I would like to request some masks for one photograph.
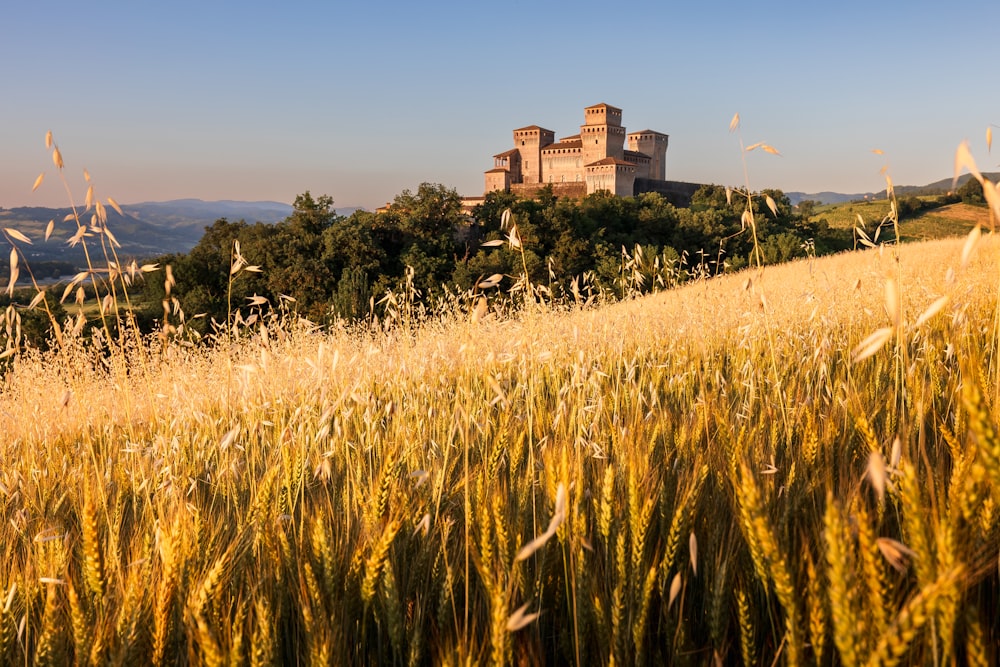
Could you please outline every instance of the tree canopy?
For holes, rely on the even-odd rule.
[[[162,257],[159,262],[172,265],[176,283],[174,294],[188,316],[204,312],[203,330],[212,319],[222,323],[232,308],[247,313],[264,299],[273,305],[283,299],[300,315],[321,324],[335,317],[362,318],[372,315],[382,294],[408,288],[431,300],[449,290],[460,292],[471,289],[486,275],[521,276],[526,268],[531,283],[546,286],[552,294],[564,294],[581,281],[610,294],[624,294],[627,280],[629,289],[643,291],[682,282],[693,275],[709,276],[748,265],[754,243],[745,221],[746,194],[728,192],[720,186],[704,186],[695,194],[689,208],[677,208],[656,192],[624,199],[602,191],[578,200],[556,198],[548,187],[531,199],[494,191],[467,216],[457,191],[438,184],[422,183],[415,192],[403,191],[385,210],[375,213],[359,210],[348,216],[336,215],[332,198],[304,193],[295,199],[293,214],[274,225],[221,219],[208,228],[200,242],[187,254]],[[821,253],[850,248],[850,235],[810,221],[795,211],[781,191],[769,190],[753,194],[753,211],[763,260],[773,264],[813,251]],[[505,210],[517,226],[521,247],[487,242],[504,240],[509,232],[501,228]],[[248,263],[261,267],[259,273],[243,271],[230,276],[235,242]],[[163,286],[147,280],[147,299],[163,299]],[[627,264],[632,278],[624,277]],[[775,208],[764,205],[768,197]]]

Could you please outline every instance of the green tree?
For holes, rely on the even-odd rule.
[[[802,200],[796,207],[798,213],[802,218],[807,220],[815,214],[816,207],[820,205],[820,202],[813,200]]]
[[[274,296],[285,295],[294,298],[298,314],[317,322],[323,322],[330,314],[329,308],[336,285],[337,273],[327,260],[325,234],[342,219],[335,212],[333,199],[325,195],[314,199],[308,191],[296,197],[291,216],[274,226],[272,232],[259,239],[262,252],[260,263],[266,277],[269,292]],[[248,261],[257,262],[251,256],[247,255]]]
[[[427,296],[438,295],[442,286],[453,273],[458,247],[455,240],[458,230],[472,223],[462,212],[461,198],[456,191],[437,184],[422,183],[415,194],[406,190],[395,198],[388,212],[380,215],[380,232],[387,259],[398,258],[387,267],[397,287],[401,287],[406,265],[414,269],[414,284]]]
[[[956,193],[963,203],[974,205],[985,205],[982,187],[976,179],[969,177],[958,189]]]
[[[20,318],[21,338],[20,344],[42,350],[47,350],[55,344],[55,334],[52,327],[53,320],[63,328],[67,323],[67,314],[63,306],[57,299],[48,294],[48,307],[52,314],[50,318],[43,305],[40,304],[29,310],[28,306],[34,297],[34,290],[24,289],[16,289],[12,298],[5,293],[0,294],[0,314],[13,304],[16,312]],[[0,345],[0,351],[4,346]]]
[[[253,294],[270,297],[264,279],[261,275],[246,273],[230,282],[230,269],[233,259],[234,242],[238,240],[244,245],[243,254],[252,258],[252,263],[258,262],[255,256],[260,253],[254,242],[247,243],[251,226],[244,221],[231,222],[223,217],[207,229],[199,243],[186,255],[161,258],[160,264],[172,264],[175,284],[171,294],[179,300],[182,309],[194,327],[202,333],[209,332],[212,320],[221,324],[227,320],[230,304],[234,309],[245,303],[245,299]],[[148,280],[149,289],[163,294],[163,285],[161,281]],[[194,316],[202,314],[206,317],[200,320],[191,320]],[[257,228],[258,235],[262,235],[265,231]],[[262,226],[259,222],[255,227]]]
[[[336,275],[340,275],[346,270],[361,269],[370,279],[384,272],[388,259],[380,227],[382,217],[370,212],[360,210],[336,221],[323,232],[323,257],[329,268]]]
[[[361,267],[357,266],[352,268],[344,268],[337,284],[337,290],[333,299],[332,310],[335,315],[350,320],[362,319],[368,317],[371,313],[371,303],[372,295],[366,272]]]

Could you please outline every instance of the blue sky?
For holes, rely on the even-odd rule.
[[[727,131],[734,112],[741,115],[745,143],[764,141],[782,152],[781,158],[754,151],[748,158],[750,185],[796,191],[874,192],[885,185],[879,171],[886,163],[896,184],[922,184],[951,175],[954,149],[967,138],[983,170],[997,169],[1000,156],[986,153],[985,128],[1000,121],[1000,86],[997,82],[996,6],[976,1],[953,5],[925,2],[546,2],[281,2],[59,2],[7,2],[0,13],[0,207],[66,204],[44,146],[44,132],[51,130],[67,161],[67,175],[78,199],[83,198],[82,168],[89,170],[99,196],[126,202],[188,198],[292,201],[302,191],[332,195],[338,206],[375,207],[424,181],[442,183],[467,195],[479,194],[494,154],[512,147],[511,129],[537,123],[563,136],[577,133],[586,106],[603,101],[622,108],[627,130],[653,129],[669,134],[668,179],[736,185],[744,181],[738,139]],[[49,172],[41,189],[30,192],[39,171]]]

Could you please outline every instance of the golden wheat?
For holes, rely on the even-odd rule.
[[[526,308],[423,320],[412,294],[394,294],[399,324],[365,329],[273,320],[251,327],[234,320],[216,345],[184,345],[174,336],[116,339],[97,321],[64,324],[56,351],[16,351],[5,357],[0,404],[6,438],[0,445],[0,549],[5,567],[0,612],[0,662],[187,663],[561,663],[666,664],[683,661],[724,663],[988,662],[998,639],[995,566],[1000,535],[995,393],[996,240],[987,235],[963,246],[961,240],[851,253],[698,282],[640,299],[582,307],[549,303],[524,283]],[[127,292],[122,271],[100,292],[103,316],[114,321]],[[237,275],[259,261],[233,248]],[[507,241],[526,258],[529,250],[514,226]],[[17,339],[14,311],[0,329]],[[168,299],[169,326],[184,326]],[[769,204],[747,197],[752,216]],[[66,297],[95,275],[91,266]]]

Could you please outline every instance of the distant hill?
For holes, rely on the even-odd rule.
[[[124,217],[108,207],[108,227],[122,246],[118,251],[121,259],[144,258],[171,252],[186,252],[199,240],[204,230],[206,220],[178,218],[165,220],[154,215],[149,218],[134,214],[130,207],[123,207]],[[74,234],[77,228],[70,208],[21,207],[0,210],[0,227],[12,228],[26,235],[33,241],[32,245],[21,244],[21,248],[30,261],[64,261],[72,263],[79,267],[86,264],[82,246],[70,247],[67,242]],[[43,236],[49,220],[54,221],[54,228],[50,239],[46,242]],[[81,213],[81,221],[86,224],[90,222],[92,213]]]
[[[123,217],[108,207],[108,226],[122,246],[118,252],[123,261],[127,258],[146,258],[168,253],[186,253],[201,239],[205,228],[221,218],[254,222],[274,223],[283,220],[293,212],[291,205],[269,201],[204,201],[197,199],[181,199],[161,202],[145,202],[122,205]],[[30,237],[34,243],[22,248],[30,260],[71,262],[77,266],[86,264],[82,248],[70,248],[66,242],[77,230],[74,221],[63,221],[72,211],[68,208],[18,207],[9,209],[0,208],[0,227],[14,228]],[[49,241],[44,242],[44,230],[50,220],[55,220],[55,229]],[[349,215],[357,208],[336,209],[339,215]],[[89,222],[91,213],[83,216],[83,222]]]
[[[885,190],[877,192],[857,193],[849,194],[825,191],[817,193],[785,192],[793,205],[798,205],[801,201],[808,200],[817,201],[822,204],[835,204],[885,197]],[[947,178],[922,186],[895,186],[896,196],[925,196],[944,195],[952,189],[952,178]],[[963,185],[972,175],[964,174],[958,178],[957,188]],[[984,173],[984,176],[996,182],[1000,177],[1000,173]]]
[[[227,200],[219,201],[205,201],[197,199],[181,199],[161,202],[145,202],[121,206],[124,212],[136,218],[167,226],[207,226],[220,218],[272,223],[282,220],[292,213],[292,207],[286,204],[268,201],[258,202],[244,202]]]
[[[237,201],[231,200],[205,201],[198,199],[181,199],[161,202],[146,202],[121,206],[124,212],[147,221],[167,225],[185,225],[198,224],[206,227],[222,217],[231,220],[244,220],[251,223],[256,222],[272,223],[281,221],[293,213],[293,207],[287,204],[271,201]],[[334,209],[338,215],[348,216],[361,207],[347,207]]]
[[[928,196],[944,194],[952,190],[953,178],[946,178],[929,184],[924,186],[908,186],[896,187],[897,194],[916,196]],[[1000,178],[1000,172],[984,172],[983,176],[995,182]],[[962,186],[972,177],[971,174],[963,174],[958,180],[956,188]]]

